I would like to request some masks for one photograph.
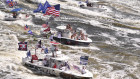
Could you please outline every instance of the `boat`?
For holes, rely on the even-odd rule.
[[[4,19],[4,21],[11,21],[22,20],[26,21],[31,19],[33,17],[31,15],[27,17],[26,18],[26,14],[20,14],[16,17],[18,18],[13,18],[13,16],[6,15]]]
[[[57,57],[52,57],[51,54],[47,53],[49,54],[41,54],[37,56],[40,56],[38,60],[33,62],[32,64],[31,59],[26,57],[22,59],[23,63],[26,67],[30,69],[34,72],[36,71],[40,73],[38,74],[44,75],[58,77],[60,77],[64,79],[91,79],[93,78],[93,74],[89,71],[85,69],[85,72],[83,73],[81,73],[82,70],[80,66],[68,64],[69,65],[64,65],[66,64],[66,60],[68,60],[68,57],[63,54],[62,55],[60,51],[57,52]],[[44,60],[47,64],[43,64]],[[42,57],[45,56],[43,60],[43,58],[40,57]]]
[[[62,34],[62,35],[60,38],[56,33],[53,37],[54,40],[63,44],[70,45],[78,45],[87,46],[93,41],[89,38],[87,36],[85,40],[71,39],[71,36],[70,36],[63,32],[66,30],[66,26],[60,26],[56,27],[59,33],[60,31]]]
[[[8,17],[6,16],[4,20],[7,21],[13,21],[20,20],[18,18]]]

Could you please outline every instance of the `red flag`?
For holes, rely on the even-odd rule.
[[[38,60],[38,57],[36,55],[32,55],[32,60]]]
[[[48,28],[43,31],[45,32],[50,31],[50,27],[48,27]]]

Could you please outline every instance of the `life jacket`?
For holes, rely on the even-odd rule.
[[[53,67],[53,68],[57,68],[56,62]]]

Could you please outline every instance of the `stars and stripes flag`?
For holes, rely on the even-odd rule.
[[[48,7],[46,11],[46,14],[44,15],[49,15],[60,16],[60,4],[58,4],[52,7]]]
[[[24,28],[25,30],[29,29],[29,28],[26,24]]]

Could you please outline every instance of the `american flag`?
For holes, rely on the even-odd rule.
[[[51,15],[51,14],[55,16],[60,16],[60,4],[58,4],[52,7],[48,7],[45,15]]]
[[[26,30],[30,28],[26,25],[24,28]]]
[[[81,70],[79,69],[81,68],[75,65],[73,65],[73,68],[78,71],[80,72]]]

